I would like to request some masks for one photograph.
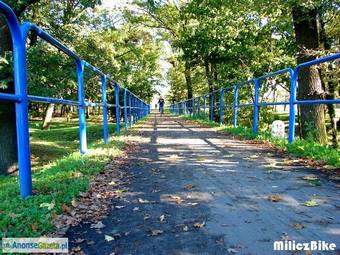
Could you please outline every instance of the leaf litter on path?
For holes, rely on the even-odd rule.
[[[157,236],[163,233],[163,231],[158,229],[151,229],[150,232],[151,232],[151,236]]]
[[[94,228],[99,229],[105,228],[105,226],[100,220],[99,222],[92,224],[91,224],[90,228]]]
[[[274,195],[269,195],[267,199],[272,202],[279,202],[283,200],[281,196],[278,194],[272,194]]]

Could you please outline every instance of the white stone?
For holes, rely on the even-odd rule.
[[[271,133],[273,137],[284,138],[285,136],[285,123],[283,121],[279,120],[275,120],[272,124],[272,126]]]

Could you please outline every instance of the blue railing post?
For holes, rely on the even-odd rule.
[[[79,125],[80,153],[84,155],[87,151],[87,145],[86,128],[86,124],[85,103],[85,99],[84,78],[84,62],[81,60],[76,62],[77,64],[77,71],[78,91],[78,96],[79,110],[78,108],[79,116]]]
[[[291,71],[290,84],[290,91],[289,110],[289,122],[288,139],[288,143],[292,143],[294,139],[295,131],[295,112],[296,92],[296,87],[298,72],[296,69],[292,72]]]
[[[204,95],[204,103],[203,101],[204,109],[204,122],[206,119],[206,95]]]
[[[257,134],[258,130],[259,110],[259,104],[258,106],[259,101],[259,97],[260,81],[259,79],[254,79],[254,98],[253,115],[253,133],[256,134]]]
[[[197,113],[199,120],[200,118],[200,104],[201,98],[200,97],[196,98],[198,99],[198,103],[197,108],[198,106],[198,115]]]
[[[123,97],[124,103],[124,130],[126,134],[128,127],[128,119],[127,104],[127,91],[128,90],[124,89],[123,95],[124,99]]]
[[[195,119],[196,113],[196,99],[194,98],[192,98],[192,108],[193,116]]]
[[[233,111],[233,125],[235,129],[237,126],[237,121],[238,105],[238,86],[237,83],[234,87],[234,94]]]
[[[132,124],[132,101],[131,94],[130,92],[128,96],[129,104],[129,114],[128,112],[129,118],[129,125],[131,128]]]
[[[210,115],[210,122],[214,121],[213,120],[214,105],[214,96],[212,92],[210,95],[210,113],[209,111]]]
[[[224,90],[225,89],[221,88],[220,93],[220,102],[219,117],[219,124],[221,125],[223,124],[224,104]]]
[[[18,158],[19,176],[20,194],[22,198],[26,198],[32,195],[32,183],[31,168],[30,155],[29,136],[28,113],[27,79],[26,56],[26,47],[23,38],[18,20],[11,8],[3,2],[0,2],[0,9],[7,19],[7,23],[11,34],[13,51],[14,84],[15,94],[21,100],[15,101],[15,113],[16,123],[17,145]]]
[[[102,80],[102,93],[103,119],[103,129],[104,143],[107,144],[109,139],[108,140],[109,135],[108,128],[108,119],[107,102],[106,90],[107,82],[107,77],[108,76],[105,75],[101,76]]]
[[[115,102],[115,106],[116,120],[116,131],[117,135],[120,135],[120,108],[119,95],[119,91],[120,89],[118,83],[115,82],[114,85]]]

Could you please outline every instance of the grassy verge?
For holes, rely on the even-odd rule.
[[[71,203],[72,199],[76,198],[79,192],[87,190],[90,176],[102,171],[103,168],[112,157],[121,155],[124,143],[121,137],[111,137],[109,145],[102,144],[102,126],[98,124],[89,124],[87,128],[88,143],[89,151],[85,156],[81,156],[78,151],[79,147],[78,136],[78,128],[76,123],[69,123],[61,122],[55,123],[50,130],[43,131],[38,129],[37,123],[31,122],[31,145],[33,169],[33,187],[35,195],[23,201],[19,195],[18,176],[14,175],[10,176],[0,176],[0,237],[37,237],[53,231],[54,227],[51,222],[56,215],[61,213],[63,204],[67,205]],[[114,129],[114,125],[110,125],[110,134],[112,134]]]
[[[258,134],[254,134],[250,128],[242,127],[232,128],[234,127],[220,126],[219,123],[206,121],[189,116],[185,114],[184,118],[189,120],[193,120],[198,122],[202,124],[207,124],[217,129],[231,134],[236,135],[243,137],[247,139],[256,140],[267,141],[281,149],[283,149],[294,155],[311,159],[316,160],[322,161],[329,165],[340,168],[340,150],[332,148],[331,146],[319,144],[313,141],[297,139],[296,138],[292,144],[288,144],[287,139],[281,139],[275,138],[271,136],[270,132],[259,132]]]

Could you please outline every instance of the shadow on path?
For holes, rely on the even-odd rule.
[[[122,169],[130,177],[120,180],[121,186],[115,188],[128,190],[118,198],[113,200],[110,215],[102,221],[105,227],[99,230],[90,228],[90,224],[84,224],[71,228],[67,234],[73,247],[79,245],[86,254],[257,254],[261,255],[274,254],[273,241],[286,239],[304,242],[319,240],[336,243],[339,248],[340,233],[339,212],[340,202],[338,186],[320,174],[318,187],[303,179],[303,177],[318,172],[298,166],[292,166],[283,158],[255,145],[249,145],[242,141],[232,139],[207,127],[198,127],[180,118],[168,115],[160,116],[153,113],[139,129],[141,136],[132,134],[130,138],[140,143],[140,149],[131,156],[129,165]],[[276,203],[269,201],[267,196],[278,194],[282,200]],[[307,207],[302,204],[311,199],[318,203],[318,207]],[[105,240],[105,235],[115,238],[110,241]],[[335,251],[326,254],[339,254]]]

